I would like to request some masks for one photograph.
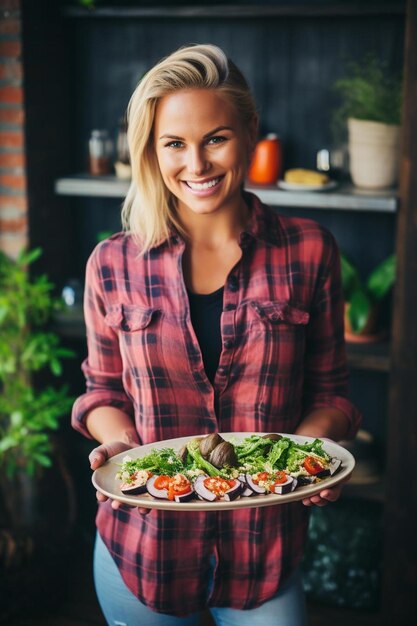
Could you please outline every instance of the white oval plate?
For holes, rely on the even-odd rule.
[[[290,183],[283,180],[279,180],[277,184],[279,188],[288,191],[327,191],[335,188],[339,185],[337,182],[332,180],[327,183],[323,185],[310,185],[295,183]]]
[[[134,448],[116,455],[95,471],[92,476],[92,482],[96,489],[110,498],[134,506],[153,509],[187,511],[216,511],[233,509],[262,507],[298,501],[318,493],[325,488],[334,486],[348,478],[354,469],[355,460],[352,454],[341,446],[333,442],[325,441],[323,447],[328,454],[341,460],[342,464],[341,469],[334,476],[323,479],[321,483],[296,488],[294,492],[283,495],[270,494],[266,495],[256,495],[248,497],[241,497],[233,501],[224,501],[204,502],[198,499],[181,503],[159,499],[155,499],[148,494],[143,494],[135,496],[127,496],[120,491],[121,481],[115,477],[126,454],[133,459],[143,457],[150,453],[152,449],[172,448],[177,452],[184,444],[202,434],[198,435],[178,438],[153,443]],[[220,433],[225,440],[229,440],[238,444],[255,433],[251,432],[239,432],[237,433]],[[300,443],[312,442],[315,438],[281,433],[282,435]],[[262,435],[267,433],[256,433]]]

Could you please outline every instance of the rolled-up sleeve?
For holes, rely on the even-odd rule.
[[[304,416],[316,409],[327,407],[333,407],[339,409],[347,416],[350,425],[347,438],[353,438],[356,434],[361,422],[362,417],[359,411],[348,398],[348,374],[344,336],[344,303],[341,280],[340,261],[340,255],[334,238],[330,236],[326,258],[322,266],[326,268],[318,283],[313,305],[310,314],[310,322],[307,328],[304,381],[303,412]]]
[[[99,245],[94,251],[87,262],[86,273],[84,303],[84,313],[87,337],[88,356],[82,364],[82,370],[86,379],[86,392],[77,399],[73,406],[71,421],[73,427],[87,437],[92,438],[85,425],[86,416],[92,409],[102,406],[112,406],[120,409],[133,417],[133,406],[123,387],[122,371],[123,367],[119,347],[117,332],[106,323],[106,311],[103,295],[105,289],[106,281],[103,275],[100,254],[103,249],[103,245]]]

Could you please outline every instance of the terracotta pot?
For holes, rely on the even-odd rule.
[[[367,189],[382,189],[394,186],[398,180],[400,139],[400,127],[396,125],[390,125],[377,122],[348,118],[350,173],[354,185]]]
[[[380,341],[386,338],[387,334],[385,330],[381,331],[378,327],[378,307],[374,306],[372,310],[367,323],[362,331],[358,333],[354,332],[351,326],[349,316],[349,310],[350,304],[345,302],[344,326],[345,328],[345,341],[353,343],[372,343]]]

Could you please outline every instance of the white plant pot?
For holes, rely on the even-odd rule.
[[[398,180],[400,139],[400,126],[385,124],[378,122],[348,118],[350,172],[352,180],[355,186],[368,189],[382,189],[394,186]]]

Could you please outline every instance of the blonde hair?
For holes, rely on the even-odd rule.
[[[176,218],[175,199],[166,187],[161,176],[153,143],[153,128],[156,106],[159,99],[175,91],[188,88],[217,89],[227,96],[236,108],[244,125],[248,127],[251,120],[256,114],[256,106],[245,78],[233,62],[229,60],[221,49],[214,45],[194,45],[181,48],[159,62],[140,81],[130,99],[127,110],[127,133],[132,169],[132,181],[122,207],[122,218],[123,228],[135,237],[140,245],[142,254],[169,236],[169,225],[174,225],[180,232],[184,232]]]

